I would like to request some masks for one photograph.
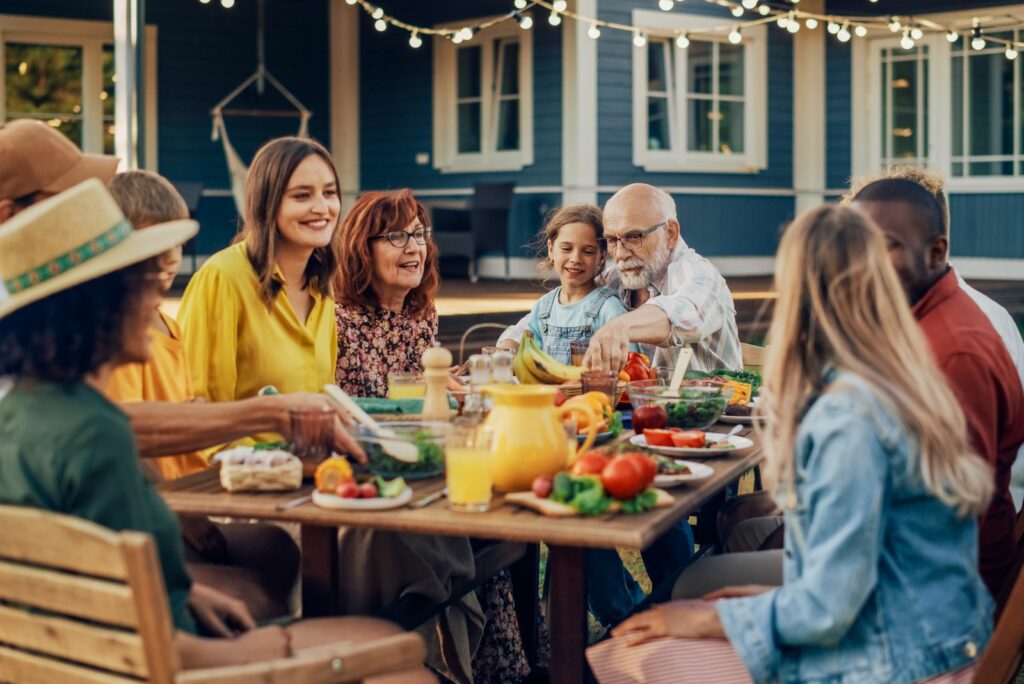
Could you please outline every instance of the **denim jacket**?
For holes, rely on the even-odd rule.
[[[852,684],[881,682],[900,684],[925,680],[967,665],[986,647],[991,631],[993,604],[978,572],[977,520],[957,518],[955,511],[925,491],[915,467],[916,443],[858,376],[833,373],[827,378],[835,384],[811,405],[799,428],[795,444],[797,507],[787,511],[783,586],[757,596],[718,601],[717,610],[725,631],[756,682],[787,682]]]

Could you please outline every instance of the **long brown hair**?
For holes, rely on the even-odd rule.
[[[601,263],[598,267],[596,275],[600,276],[603,270],[607,253],[607,249],[604,239],[604,231],[602,210],[595,205],[582,203],[559,206],[550,212],[534,246],[542,258],[540,266],[549,269],[553,268],[553,262],[548,253],[563,226],[573,223],[580,223],[590,226],[594,231],[598,242],[602,257]]]
[[[823,374],[828,366],[848,371],[865,381],[883,405],[916,438],[917,456],[914,466],[928,491],[963,516],[983,512],[993,491],[993,476],[987,464],[970,450],[964,414],[933,360],[922,333],[913,318],[880,231],[868,218],[850,208],[826,205],[800,215],[785,231],[778,252],[775,275],[778,297],[770,330],[765,370],[764,401],[768,427],[763,428],[767,459],[765,475],[774,490],[784,481],[788,506],[796,505],[794,445],[801,409],[810,397],[823,390]]]
[[[269,141],[258,150],[249,169],[245,186],[244,226],[235,241],[245,240],[249,259],[258,276],[261,297],[270,307],[282,285],[273,278],[279,234],[277,218],[284,195],[294,171],[307,158],[314,155],[322,159],[332,171],[336,186],[340,186],[336,170],[328,151],[315,140],[295,137],[283,137]],[[331,279],[337,267],[337,257],[332,245],[314,249],[305,269],[303,287],[312,288],[323,296],[331,296]]]
[[[345,304],[372,307],[379,305],[377,295],[371,286],[374,267],[370,238],[403,229],[417,217],[425,228],[429,226],[429,220],[425,209],[415,198],[409,188],[394,192],[369,192],[360,196],[343,221],[336,241],[339,265],[334,285],[338,301]],[[437,247],[433,240],[427,240],[423,276],[420,284],[407,295],[405,304],[408,311],[415,316],[422,316],[432,310],[439,283]]]

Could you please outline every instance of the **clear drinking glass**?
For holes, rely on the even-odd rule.
[[[426,386],[420,374],[412,372],[394,372],[388,374],[388,397],[392,399],[424,398],[426,394]]]
[[[329,455],[332,442],[335,417],[335,413],[330,407],[311,407],[291,408],[289,412],[293,450],[294,454],[304,462],[304,466],[308,463],[315,467]]]
[[[490,430],[471,425],[453,425],[450,430],[445,450],[446,470],[446,479],[449,507],[458,511],[480,512],[488,510],[493,492],[493,457],[494,433]]]
[[[615,371],[585,371],[581,377],[581,389],[584,394],[591,391],[597,391],[602,392],[608,396],[609,400],[614,407],[617,400],[618,373]]]
[[[486,346],[481,348],[481,354],[489,357],[496,353],[496,352],[501,351],[501,348],[494,346]]]
[[[582,366],[585,355],[589,346],[589,340],[570,340],[571,364],[574,366]]]

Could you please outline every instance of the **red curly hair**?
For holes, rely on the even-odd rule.
[[[338,267],[335,282],[335,298],[344,305],[379,306],[379,301],[371,283],[374,267],[370,238],[398,230],[403,230],[417,217],[425,228],[429,223],[426,211],[408,188],[393,192],[369,192],[360,196],[345,218],[338,232],[336,243]],[[428,239],[422,281],[406,296],[406,308],[414,316],[421,317],[433,310],[435,297],[439,287],[438,256],[436,243]]]

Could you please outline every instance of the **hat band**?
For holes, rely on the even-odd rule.
[[[5,280],[2,288],[12,295],[22,292],[68,271],[110,250],[132,234],[134,229],[128,219],[121,219],[115,226],[101,235],[42,265],[18,276]]]

